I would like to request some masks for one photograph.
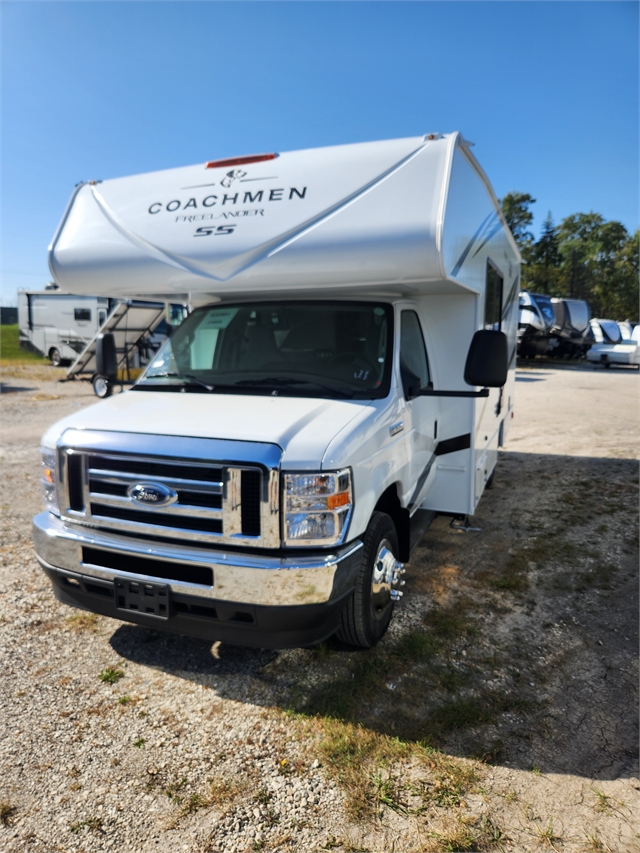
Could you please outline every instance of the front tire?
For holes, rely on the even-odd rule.
[[[62,358],[60,353],[57,348],[52,348],[49,353],[50,363],[55,367],[61,366],[62,362]]]
[[[390,577],[397,563],[398,541],[395,526],[389,515],[379,512],[374,512],[363,538],[362,557],[353,595],[342,612],[340,627],[337,632],[338,638],[349,645],[359,648],[366,649],[373,647],[385,634],[392,616],[394,604],[391,594]]]
[[[113,384],[108,379],[108,378],[99,374],[95,374],[92,380],[93,390],[97,397],[104,398],[111,396],[113,392]]]

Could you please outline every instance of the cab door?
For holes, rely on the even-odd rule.
[[[411,309],[403,309],[400,315],[400,371],[405,403],[405,439],[409,465],[409,488],[405,496],[406,504],[410,511],[418,507],[423,500],[434,480],[439,408],[439,397],[411,397],[411,389],[424,388],[431,384],[428,357],[423,332],[417,312]]]

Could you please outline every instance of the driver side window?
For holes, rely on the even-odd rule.
[[[415,311],[408,310],[401,313],[400,365],[401,375],[405,397],[409,397],[409,389],[413,387],[424,388],[430,384],[430,376],[428,362],[424,340],[418,316]]]

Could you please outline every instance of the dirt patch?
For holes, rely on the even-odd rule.
[[[2,377],[16,390],[3,396],[3,563],[0,591],[0,730],[0,847],[7,851],[200,851],[301,850],[378,851],[535,850],[628,852],[640,850],[640,785],[638,778],[638,466],[635,460],[637,372],[535,369],[519,372],[516,417],[493,483],[474,518],[482,533],[454,533],[445,518],[437,518],[408,565],[406,594],[381,645],[367,653],[354,653],[331,641],[315,648],[276,652],[246,649],[158,633],[74,611],[55,602],[30,546],[30,516],[39,510],[37,446],[48,423],[95,399],[86,383],[39,383],[36,401],[32,385],[21,377]]]

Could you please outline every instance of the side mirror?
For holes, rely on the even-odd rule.
[[[464,379],[467,384],[472,386],[493,387],[503,387],[506,381],[508,372],[508,345],[506,336],[502,331],[488,330],[480,330],[475,333],[470,346],[465,366]]]
[[[117,376],[118,364],[117,352],[115,342],[115,337],[113,333],[105,333],[97,336],[96,341],[96,369],[98,374],[105,377],[113,379]]]

